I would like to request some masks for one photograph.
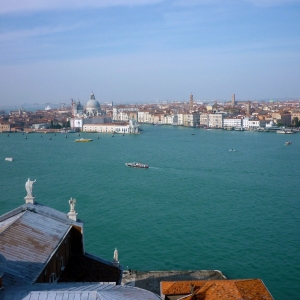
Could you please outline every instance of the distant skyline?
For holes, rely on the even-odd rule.
[[[26,103],[65,103],[69,105],[71,98],[86,103],[92,91],[100,103],[108,102],[123,103],[146,103],[160,101],[188,101],[191,91],[195,100],[211,100],[230,101],[232,93],[236,93],[236,100],[251,100],[287,98],[300,99],[299,81],[300,75],[300,0],[126,0],[97,0],[76,1],[66,0],[56,1],[44,0],[0,1],[0,78],[1,82],[0,97],[0,106],[19,105]]]

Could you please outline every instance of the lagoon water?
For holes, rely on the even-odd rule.
[[[0,215],[23,204],[26,193],[24,185],[28,177],[37,180],[33,187],[36,201],[67,213],[69,209],[68,201],[70,197],[77,198],[76,210],[80,219],[84,221],[86,251],[111,260],[116,246],[119,251],[119,258],[122,265],[135,270],[172,270],[217,269],[222,271],[227,278],[261,278],[275,299],[298,299],[300,292],[299,278],[300,274],[300,203],[299,198],[300,158],[300,133],[292,135],[269,133],[210,130],[165,126],[150,126],[143,126],[143,134],[139,135],[80,134],[85,137],[95,139],[90,143],[73,143],[78,134],[55,134],[29,134],[27,139],[20,133],[0,134],[0,189]],[[137,161],[151,165],[149,169],[137,169],[125,167],[125,162]],[[4,161],[5,157],[14,157],[14,162]],[[286,140],[292,140],[292,145],[284,146]],[[228,150],[235,149],[235,153]]]

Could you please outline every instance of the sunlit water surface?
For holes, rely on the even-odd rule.
[[[244,132],[196,129],[167,126],[143,126],[143,135],[116,135],[80,134],[85,137],[94,139],[92,143],[74,143],[77,134],[55,134],[28,134],[27,139],[20,133],[0,134],[0,189],[0,213],[2,214],[23,204],[26,193],[24,185],[28,177],[35,179],[34,192],[36,201],[67,213],[69,209],[68,201],[70,197],[77,198],[76,210],[80,219],[84,221],[86,251],[112,260],[114,248],[118,247],[120,262],[124,267],[139,270],[172,270],[219,269],[229,278],[261,278],[276,299],[297,299],[300,293],[299,279],[300,275],[300,216],[299,186],[300,170],[300,134],[288,135],[272,133]],[[149,164],[149,169],[126,168],[125,163],[133,161]],[[14,162],[4,161],[5,157],[14,157]],[[286,140],[292,140],[292,145],[284,146]]]

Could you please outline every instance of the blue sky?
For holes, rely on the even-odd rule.
[[[0,105],[18,105],[24,103],[70,103],[71,98],[86,103],[92,90],[99,102],[131,103],[160,101],[187,100],[192,91],[196,100],[230,100],[233,92],[238,100],[286,98],[300,98],[299,80],[300,74],[300,0],[135,0],[4,0],[0,0]]]

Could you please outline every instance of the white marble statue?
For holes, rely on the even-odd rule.
[[[69,202],[70,206],[70,212],[75,212],[75,209],[76,199],[70,198]]]
[[[114,253],[114,261],[118,261],[118,252],[117,248],[115,248]]]
[[[33,188],[33,184],[34,182],[35,184],[36,180],[32,181],[31,182],[29,177],[27,181],[25,184],[25,188],[27,192],[27,196],[25,197],[32,198],[33,196],[32,190]]]

